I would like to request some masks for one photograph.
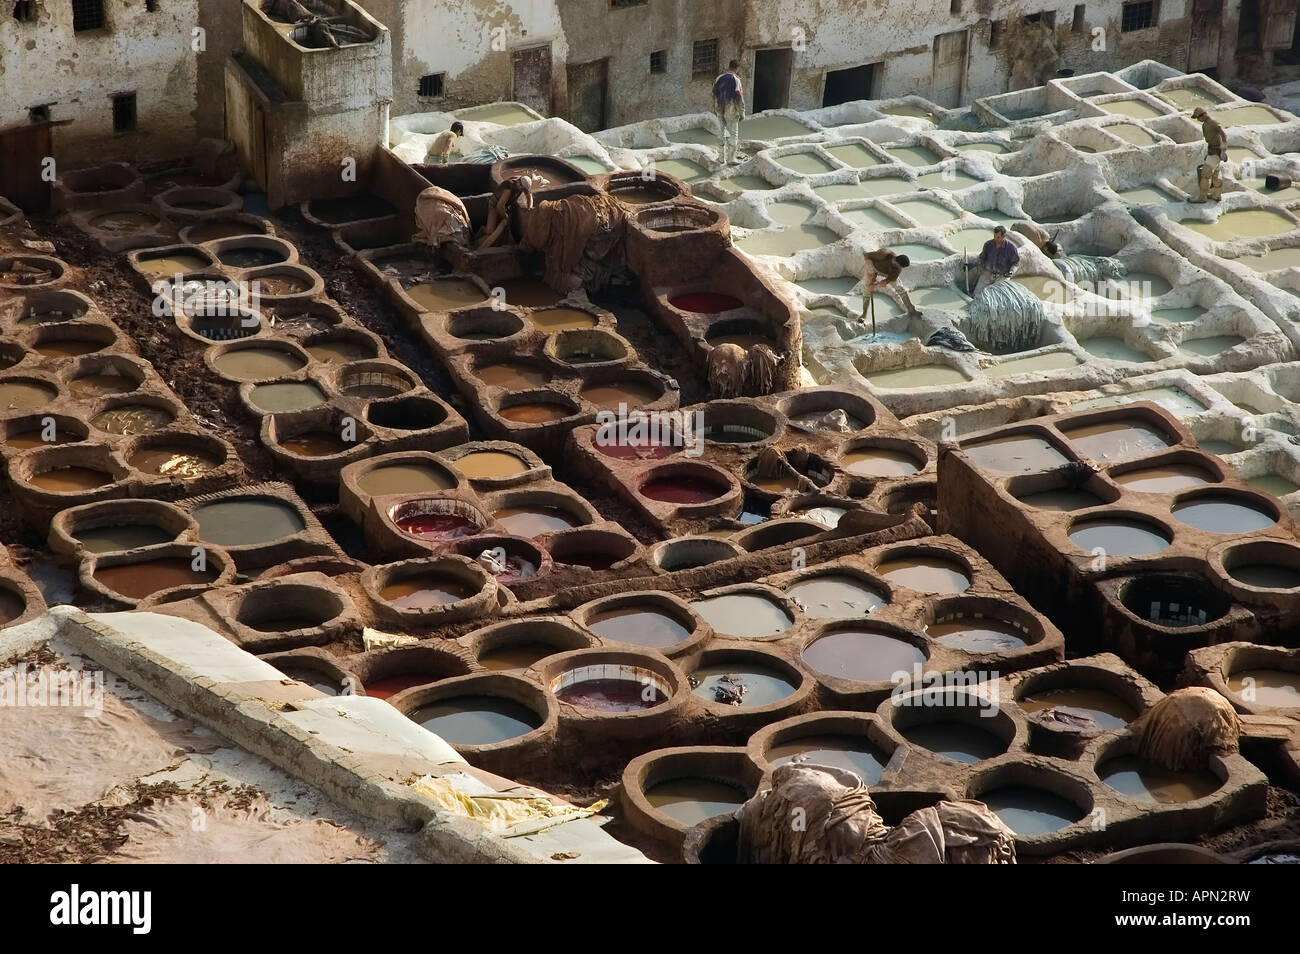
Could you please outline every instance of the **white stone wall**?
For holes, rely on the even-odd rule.
[[[74,34],[72,4],[63,0],[46,0],[38,6],[37,22],[21,23],[12,18],[12,3],[6,3],[0,17],[0,128],[28,122],[28,108],[49,103],[52,120],[73,120],[53,133],[56,155],[61,163],[86,164],[114,158],[167,154],[188,149],[196,138],[198,103],[198,54],[192,49],[193,30],[199,22],[199,0],[161,0],[157,12],[148,12],[143,0],[105,0],[106,29]],[[133,91],[137,94],[138,133],[114,135],[111,95]],[[221,106],[219,93],[212,99],[219,113]],[[202,0],[206,3],[225,3],[231,0]]]

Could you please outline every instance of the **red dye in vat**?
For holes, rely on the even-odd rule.
[[[400,691],[416,686],[425,685],[435,682],[439,677],[431,673],[423,672],[415,672],[390,677],[366,683],[365,687],[366,695],[386,700]]]
[[[480,532],[481,528],[467,518],[458,515],[430,513],[431,514],[419,514],[397,520],[397,526],[404,532],[410,535],[426,539],[454,539],[470,536]]]
[[[699,504],[714,500],[725,494],[726,488],[708,480],[690,477],[673,477],[650,481],[641,488],[641,494],[650,499],[658,501],[679,504]]]
[[[662,444],[654,441],[638,442],[601,443],[597,440],[596,445],[602,454],[619,460],[658,460],[666,458],[681,449],[680,446]]]
[[[578,707],[596,711],[613,713],[637,711],[661,704],[667,698],[657,687],[626,679],[591,679],[573,684],[556,692],[556,697],[561,701]]]
[[[685,294],[669,299],[670,304],[683,311],[705,314],[716,314],[741,307],[744,303],[733,296],[711,292],[699,292]]]

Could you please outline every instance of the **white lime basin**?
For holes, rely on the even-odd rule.
[[[1137,363],[1145,362],[1150,360],[1149,356],[1137,348],[1127,343],[1121,338],[1110,336],[1099,336],[1090,338],[1080,339],[1079,344],[1085,351],[1094,357],[1110,360]]]
[[[776,162],[791,171],[807,175],[816,175],[834,171],[836,167],[815,152],[809,151],[805,152],[797,152],[775,157]]]
[[[881,164],[881,160],[864,146],[859,143],[849,143],[841,145],[827,147],[826,152],[839,161],[856,168],[865,168]]]
[[[455,113],[458,119],[477,122],[490,122],[505,126],[510,126],[537,121],[537,117],[521,106],[508,103],[499,103],[472,107],[460,110]]]
[[[1142,100],[1132,99],[1130,100],[1119,100],[1099,105],[1101,109],[1112,114],[1125,116],[1136,119],[1153,119],[1166,114],[1152,105]]]
[[[984,181],[978,177],[957,169],[948,168],[939,171],[926,174],[917,178],[917,185],[928,188],[956,191]]]
[[[925,286],[918,288],[910,289],[908,293],[912,301],[916,306],[953,311],[963,311],[970,302],[970,298],[952,286]]]
[[[1276,249],[1257,255],[1242,256],[1234,260],[1251,268],[1258,272],[1268,272],[1285,268],[1300,266],[1300,247],[1291,246]]]
[[[841,216],[855,226],[872,230],[895,229],[902,227],[899,223],[882,210],[873,206],[841,211]]]
[[[1157,137],[1143,128],[1132,123],[1122,123],[1105,127],[1107,131],[1115,135],[1129,144],[1140,147],[1153,144],[1158,141]]]
[[[813,278],[796,281],[797,286],[813,294],[843,296],[850,294],[854,287],[859,284],[860,278],[853,276],[840,276],[828,278]]]
[[[670,142],[682,144],[696,144],[707,145],[717,147],[721,141],[718,134],[704,127],[692,127],[667,134],[667,138]]]
[[[912,190],[915,185],[909,180],[895,175],[864,180],[856,183],[838,183],[813,187],[812,191],[821,198],[830,202],[894,195]]]
[[[993,238],[991,229],[983,227],[963,229],[945,237],[945,240],[960,252],[964,250],[973,258],[978,256],[982,250],[985,243]]]
[[[733,177],[718,180],[717,185],[727,193],[737,195],[746,191],[771,191],[779,187],[756,175],[738,175]]]
[[[886,151],[895,158],[911,166],[920,167],[934,165],[941,161],[941,157],[932,150],[924,146],[894,146],[886,147]]]
[[[1155,94],[1168,101],[1180,109],[1191,111],[1198,107],[1204,107],[1208,108],[1220,105],[1222,101],[1208,92],[1197,86],[1188,86],[1160,91]]]
[[[1004,154],[1011,151],[1009,146],[1001,143],[993,142],[972,142],[952,146],[953,149],[960,152],[980,152],[992,154]]]
[[[1217,335],[1198,338],[1187,339],[1180,343],[1179,347],[1182,351],[1200,356],[1216,356],[1244,342],[1246,338],[1236,335]]]
[[[786,256],[805,250],[822,247],[839,240],[839,235],[821,226],[801,225],[755,231],[736,241],[736,246],[750,255],[763,255]]]
[[[1243,178],[1239,180],[1244,185],[1258,192],[1263,196],[1271,201],[1283,203],[1294,201],[1300,199],[1300,187],[1292,186],[1273,190],[1267,189],[1265,177],[1257,178]]]
[[[964,383],[967,379],[956,369],[945,365],[927,364],[912,367],[871,372],[864,375],[867,381],[877,387],[885,389],[910,389]]]
[[[1215,241],[1224,242],[1243,237],[1264,237],[1284,234],[1295,229],[1296,225],[1289,217],[1278,211],[1271,209],[1252,208],[1228,211],[1212,222],[1185,220],[1181,223],[1190,229]]]
[[[949,253],[938,247],[924,243],[905,243],[892,245],[892,250],[897,254],[907,255],[912,262],[934,261],[946,257]]]
[[[937,202],[929,199],[908,199],[891,203],[896,209],[923,226],[941,225],[958,219],[960,215]]]
[[[814,130],[788,117],[779,115],[775,116],[758,116],[746,118],[739,123],[739,131],[742,138],[754,140],[773,140],[786,137],[810,135]]]
[[[794,200],[778,200],[767,204],[764,208],[766,215],[773,221],[782,225],[797,225],[805,223],[817,212],[817,208],[807,203]]]
[[[610,171],[601,161],[592,157],[584,156],[575,156],[565,158],[565,160],[588,174],[598,174]]]
[[[676,177],[685,182],[695,182],[708,177],[709,173],[706,168],[693,160],[687,159],[670,158],[655,161],[654,167],[656,171],[665,173]]]
[[[1118,191],[1117,194],[1122,200],[1131,205],[1166,204],[1178,201],[1174,196],[1157,186],[1145,185]]]
[[[1195,321],[1205,314],[1205,310],[1197,306],[1189,306],[1187,307],[1175,307],[1151,310],[1150,316],[1153,322],[1160,324],[1179,324]]]
[[[1114,395],[1078,402],[1070,406],[1074,410],[1090,409],[1117,406],[1132,403],[1147,402],[1154,403],[1164,408],[1177,417],[1198,413],[1205,410],[1205,405],[1178,387],[1158,387],[1136,391],[1122,395]]]
[[[1003,361],[982,369],[986,376],[997,379],[1023,373],[1063,370],[1076,367],[1082,362],[1070,352],[1049,352],[1047,353]]]
[[[911,104],[899,104],[881,108],[881,112],[889,115],[922,119],[932,123],[937,123],[939,118],[933,111]]]
[[[1224,127],[1243,125],[1252,126],[1280,124],[1281,120],[1266,108],[1258,105],[1227,107],[1210,110],[1210,115]]]

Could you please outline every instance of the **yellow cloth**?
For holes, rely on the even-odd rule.
[[[410,785],[416,792],[432,800],[445,811],[470,818],[497,833],[506,836],[533,833],[573,819],[587,817],[600,811],[609,803],[605,799],[585,808],[556,802],[542,795],[514,795],[494,792],[478,780],[464,773],[454,773],[443,777],[424,776]]]

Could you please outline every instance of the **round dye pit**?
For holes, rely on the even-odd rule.
[[[212,569],[194,570],[190,558],[164,558],[143,562],[96,568],[92,577],[107,589],[130,599],[141,600],[161,591],[182,586],[210,585],[217,575]]]
[[[775,767],[791,763],[828,766],[854,772],[867,785],[875,785],[881,780],[886,759],[864,737],[848,735],[812,735],[780,743],[769,748],[765,754],[768,761]]]
[[[516,279],[499,282],[496,286],[504,292],[503,301],[513,306],[528,308],[542,308],[556,305],[562,296],[553,290],[542,281],[534,279]]]
[[[0,382],[0,410],[24,410],[39,407],[48,403],[56,397],[57,391],[51,386],[35,382],[11,380]]]
[[[913,667],[924,663],[927,657],[924,651],[907,640],[888,633],[863,630],[835,631],[818,638],[804,649],[801,658],[812,669],[825,676],[858,682],[878,682],[891,680],[898,672],[911,674]]]
[[[1077,722],[1081,717],[1085,726],[1090,722],[1097,730],[1108,731],[1122,729],[1136,718],[1138,714],[1134,708],[1114,694],[1101,689],[1086,687],[1069,687],[1049,690],[1032,694],[1018,700],[1019,708],[1028,713],[1036,713],[1048,710],[1058,711],[1067,716],[1073,716]]]
[[[386,700],[401,691],[418,686],[427,685],[435,682],[440,678],[439,674],[432,672],[416,671],[365,682],[366,695],[380,699]]]
[[[1253,488],[1276,497],[1282,497],[1300,490],[1300,486],[1283,476],[1273,473],[1268,473],[1246,478],[1246,483]],[[1204,443],[1200,446],[1205,447]]]
[[[1168,493],[1187,488],[1217,482],[1218,478],[1205,468],[1190,464],[1171,464],[1166,466],[1138,469],[1111,477],[1127,491],[1141,493]]]
[[[668,697],[661,688],[651,683],[644,683],[630,679],[593,678],[570,684],[554,693],[559,701],[580,708],[602,713],[622,713],[640,711],[661,705]]]
[[[1028,636],[1024,630],[1006,621],[983,617],[970,616],[953,618],[933,623],[927,627],[927,634],[936,644],[974,654],[1011,652],[1029,645]]]
[[[124,375],[108,373],[95,373],[80,376],[71,381],[68,386],[70,390],[79,395],[92,396],[103,396],[115,394],[128,393],[135,390],[138,386],[138,382]]]
[[[376,357],[376,350],[371,344],[347,340],[338,339],[336,340],[327,340],[305,345],[305,349],[313,360],[330,365],[339,365]]]
[[[146,474],[174,479],[195,479],[219,467],[222,462],[214,456],[173,447],[162,446],[154,448],[147,448],[136,451],[128,458],[127,464]]]
[[[604,410],[617,410],[621,407],[638,408],[652,403],[662,397],[663,392],[650,385],[636,382],[617,382],[608,384],[588,385],[581,390],[579,397]]]
[[[794,621],[785,608],[769,596],[755,593],[732,593],[694,601],[691,605],[693,610],[720,635],[742,638],[761,638],[779,635],[790,628]]]
[[[534,425],[545,424],[560,420],[575,412],[567,405],[556,402],[535,401],[510,405],[499,409],[497,414],[503,419],[517,424]]]
[[[290,537],[306,529],[306,522],[296,509],[289,505],[273,499],[252,497],[216,501],[195,507],[191,514],[198,523],[199,539],[211,544],[229,547],[257,545]]]
[[[521,458],[511,453],[496,451],[475,451],[454,460],[454,465],[464,476],[472,480],[479,479],[502,479],[522,475],[530,470],[529,464]]]
[[[911,455],[903,452],[886,448],[871,448],[851,451],[844,455],[840,462],[841,467],[848,473],[861,476],[878,477],[899,477],[917,473],[921,468]]]
[[[685,312],[701,314],[717,314],[742,307],[744,303],[739,299],[733,296],[715,292],[697,292],[679,295],[669,298],[669,304],[678,309]]]
[[[789,585],[785,590],[786,595],[795,601],[808,618],[853,618],[865,616],[887,604],[888,600],[881,592],[855,577],[845,574],[828,573],[804,578]]]
[[[730,814],[747,800],[748,796],[740,788],[711,779],[699,778],[679,778],[658,783],[645,791],[646,798],[655,809],[687,827],[695,826],[708,819],[719,815]]]
[[[876,567],[876,574],[894,584],[919,592],[940,595],[951,595],[965,591],[972,583],[969,573],[957,562],[937,556],[918,555],[887,560]]]
[[[1278,518],[1264,506],[1225,496],[1220,497],[1212,496],[1201,496],[1175,504],[1172,510],[1173,515],[1179,522],[1196,529],[1214,533],[1239,534],[1265,529],[1274,525]]]
[[[486,302],[487,297],[478,286],[468,281],[457,279],[446,279],[416,284],[404,289],[406,295],[410,298],[423,310],[433,312],[447,312]]]
[[[596,316],[588,312],[570,308],[551,308],[529,313],[528,320],[533,327],[545,334],[569,330],[582,330],[596,327],[598,320]]]
[[[231,268],[244,269],[253,268],[281,263],[287,260],[287,256],[284,251],[278,248],[255,246],[241,246],[220,251],[216,254],[221,263]]]
[[[259,385],[252,389],[248,401],[257,409],[265,413],[276,413],[300,411],[318,407],[326,402],[327,396],[318,386],[310,382],[287,382],[281,383]]]
[[[1041,789],[1024,786],[1013,785],[1001,787],[978,796],[1000,819],[1018,835],[1031,837],[1057,831],[1081,820],[1086,813],[1076,805],[1060,795]]]
[[[1043,438],[1029,435],[1014,435],[970,444],[963,444],[961,448],[975,465],[984,469],[1005,473],[1023,473],[1049,470],[1066,464],[1069,460],[1049,442]]]
[[[774,668],[752,663],[734,661],[725,665],[706,665],[695,670],[690,678],[693,694],[704,701],[743,709],[764,707],[778,703],[794,693],[798,686],[791,678]]]
[[[332,431],[307,431],[292,437],[279,439],[277,443],[282,450],[293,455],[306,458],[317,458],[337,455],[348,451],[358,446],[355,441],[347,441]]]
[[[77,531],[74,536],[80,546],[90,553],[101,553],[128,550],[171,542],[176,536],[161,527],[145,524],[125,524],[121,525],[109,525]]]
[[[212,366],[222,375],[233,380],[250,382],[279,377],[296,372],[305,366],[304,359],[291,352],[270,348],[243,348],[225,352],[212,359]]]
[[[1228,572],[1232,579],[1249,586],[1262,588],[1286,590],[1300,588],[1300,570],[1292,567],[1262,562],[1253,563],[1246,562],[1228,567]]]
[[[34,345],[33,350],[42,356],[52,358],[75,357],[93,353],[107,347],[110,342],[96,341],[85,338],[61,338],[51,340]]]
[[[640,494],[648,499],[660,502],[682,505],[700,505],[719,499],[728,493],[732,488],[721,480],[697,474],[682,473],[654,477],[640,487]]]
[[[499,697],[466,695],[440,700],[417,709],[409,714],[410,719],[453,745],[486,745],[504,742],[526,734],[542,725],[542,719],[529,708],[515,701]]]
[[[140,271],[151,277],[182,275],[196,272],[207,268],[212,264],[206,256],[196,253],[179,253],[175,254],[140,259],[137,266]]]
[[[400,609],[413,610],[431,610],[467,599],[477,594],[478,590],[451,576],[430,574],[398,580],[383,587],[379,592],[380,597],[386,602]]]
[[[1161,529],[1154,525],[1134,520],[1112,519],[1089,519],[1074,524],[1067,535],[1076,547],[1089,552],[1100,551],[1111,557],[1126,557],[1146,555],[1159,552],[1169,546],[1170,540]]]
[[[447,540],[458,539],[476,534],[481,530],[478,524],[467,517],[454,513],[425,513],[399,518],[395,521],[399,529],[412,536],[428,540]]]
[[[971,764],[1000,755],[1006,750],[1006,743],[992,733],[972,723],[953,720],[939,720],[916,723],[899,729],[901,735],[912,744],[956,762]]]
[[[541,506],[521,506],[504,508],[493,512],[492,517],[510,534],[528,538],[532,538],[567,529],[580,525],[579,518],[557,507]]]
[[[113,483],[112,475],[104,471],[91,468],[76,466],[56,468],[32,475],[27,482],[44,491],[52,493],[79,493],[95,489]]]
[[[652,607],[634,604],[592,614],[583,625],[599,638],[660,650],[672,647],[686,640],[691,634],[691,630],[680,621],[667,613]]]
[[[93,228],[113,233],[121,233],[126,234],[144,231],[159,224],[159,220],[153,215],[137,211],[123,210],[103,214],[96,216],[89,221],[89,225]]]
[[[1164,804],[1181,804],[1209,796],[1221,786],[1220,780],[1210,771],[1188,772],[1173,772],[1143,761],[1136,756],[1126,755],[1105,760],[1097,769],[1098,775],[1106,785],[1122,794],[1140,801]]]
[[[411,463],[386,465],[363,473],[356,481],[358,489],[370,496],[432,492],[451,489],[455,486],[455,481],[449,473],[432,464]]]
[[[1062,512],[1069,512],[1102,505],[1105,501],[1090,492],[1080,489],[1061,488],[1018,497],[1024,505],[1038,509]]]
[[[1170,446],[1170,441],[1162,432],[1150,425],[1132,420],[1111,420],[1106,422],[1073,429],[1066,432],[1066,438],[1080,455],[1097,461],[1114,462],[1146,455]]]
[[[498,647],[480,654],[478,661],[485,668],[494,671],[515,671],[528,669],[541,660],[562,650],[556,647],[539,643],[522,643]]]
[[[1240,670],[1232,673],[1227,679],[1228,688],[1248,704],[1284,708],[1300,708],[1300,672],[1294,671],[1259,668]]]
[[[504,388],[511,391],[529,389],[542,386],[550,381],[550,375],[545,369],[523,364],[509,363],[484,365],[475,369],[473,374],[486,385]]]

